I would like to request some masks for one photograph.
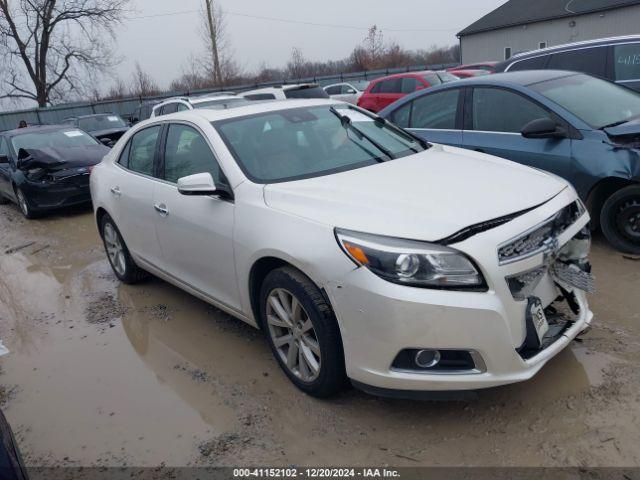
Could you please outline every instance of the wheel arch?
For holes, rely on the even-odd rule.
[[[623,188],[634,185],[640,185],[639,179],[631,179],[619,177],[607,177],[602,179],[591,188],[586,200],[586,205],[591,217],[592,225],[594,229],[599,228],[601,224],[600,218],[602,209],[607,199],[616,192]]]
[[[286,258],[286,255],[279,255],[271,253],[258,258],[254,261],[249,272],[248,279],[248,290],[251,309],[253,316],[258,327],[262,329],[263,327],[260,316],[260,305],[259,307],[260,288],[264,280],[269,273],[277,268],[288,267],[295,269],[307,277],[320,291],[328,304],[335,311],[327,294],[324,288],[314,277],[309,271],[291,259]]]
[[[109,215],[106,209],[102,207],[98,207],[96,210],[95,217],[98,230],[101,236],[102,232],[101,231],[101,226],[103,218],[107,215]]]

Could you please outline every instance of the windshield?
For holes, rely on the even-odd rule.
[[[597,129],[625,122],[640,115],[640,94],[628,89],[606,81],[585,75],[575,75],[533,84],[531,88],[561,106],[581,119],[592,127]]]
[[[16,153],[22,148],[29,149],[66,148],[93,146],[100,144],[95,139],[83,131],[76,129],[63,130],[40,132],[21,134],[12,137],[11,142]]]
[[[117,115],[102,115],[98,116],[94,116],[78,119],[78,126],[83,130],[89,132],[119,128],[127,127],[127,125],[123,119]]]
[[[242,97],[236,98],[223,98],[201,102],[193,103],[193,107],[196,109],[209,109],[220,110],[229,108],[239,106],[250,103],[249,100]]]
[[[277,111],[220,121],[213,123],[238,163],[248,177],[258,183],[271,183],[320,176],[367,166],[422,151],[423,147],[415,140],[403,132],[380,122],[374,122],[373,118],[345,105],[334,105],[339,115],[331,111],[331,105],[308,107]],[[348,117],[353,128],[341,120],[340,116]]]

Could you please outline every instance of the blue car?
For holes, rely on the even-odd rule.
[[[594,228],[601,227],[609,242],[617,249],[627,253],[640,254],[640,93],[601,79],[579,73],[547,70],[503,73],[459,81],[420,91],[403,98],[380,112],[380,116],[431,142],[465,148],[497,156],[559,175],[572,183],[590,211]]]

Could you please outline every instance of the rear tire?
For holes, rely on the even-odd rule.
[[[338,324],[332,309],[316,285],[302,273],[290,267],[282,267],[269,273],[262,284],[260,292],[260,314],[262,326],[272,351],[282,369],[289,378],[299,389],[312,396],[322,398],[331,396],[345,389],[348,383],[345,371],[343,348]]]
[[[604,204],[601,213],[601,224],[604,235],[613,247],[621,252],[640,255],[640,185],[632,185],[618,191],[609,197]]]
[[[136,265],[113,219],[106,213],[101,221],[101,226],[100,230],[107,257],[114,273],[118,279],[124,283],[131,284],[139,282],[148,277],[148,273]]]

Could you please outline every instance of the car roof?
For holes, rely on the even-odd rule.
[[[232,109],[217,110],[205,109],[200,109],[180,112],[162,116],[157,118],[165,120],[178,119],[196,116],[210,122],[243,117],[264,113],[307,107],[337,105],[341,104],[348,105],[344,102],[328,99],[289,99],[287,100],[277,100],[266,102],[251,102],[246,105],[237,106]]]
[[[393,74],[371,80],[371,83],[379,82],[379,81],[410,76],[419,76],[429,74],[446,73],[450,73],[443,70],[423,70],[421,71],[411,71]]]
[[[587,75],[578,72],[574,72],[557,70],[533,70],[529,71],[523,71],[509,72],[486,75],[465,79],[458,82],[453,82],[445,84],[446,86],[453,85],[473,85],[477,84],[488,85],[507,85],[528,86],[537,83],[554,79],[577,75]]]
[[[40,125],[36,126],[30,126],[23,128],[18,128],[2,132],[2,135],[12,137],[24,134],[33,133],[45,133],[51,131],[56,131],[66,129],[77,129],[77,127],[70,125]]]
[[[594,47],[612,44],[627,43],[640,42],[640,35],[627,35],[629,36],[624,36],[604,38],[593,40],[589,40],[559,45],[531,51],[519,53],[514,55],[503,63],[506,64],[510,64],[518,60],[543,55],[588,47]]]

